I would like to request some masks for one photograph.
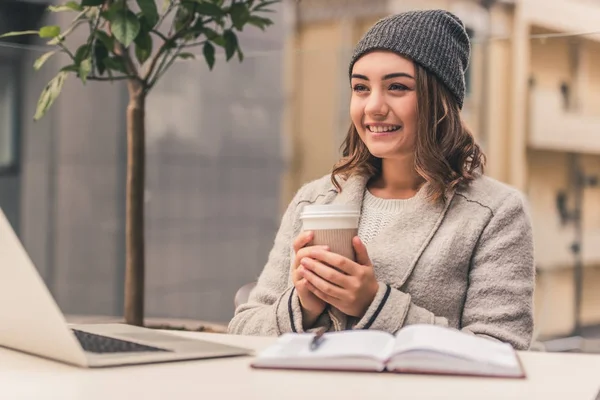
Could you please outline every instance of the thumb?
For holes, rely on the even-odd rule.
[[[353,246],[355,251],[357,263],[367,266],[372,266],[366,247],[363,243],[358,236],[355,236],[352,241]]]

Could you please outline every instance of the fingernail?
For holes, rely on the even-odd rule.
[[[306,265],[308,262],[309,261],[305,258],[303,258],[302,257],[301,262],[302,265]]]

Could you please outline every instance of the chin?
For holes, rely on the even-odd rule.
[[[397,149],[391,148],[389,147],[391,146],[384,146],[377,144],[373,145],[371,145],[367,146],[368,149],[371,155],[378,158],[390,158],[393,154],[397,153]]]

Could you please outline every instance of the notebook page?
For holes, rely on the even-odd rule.
[[[396,341],[393,351],[394,354],[410,351],[419,350],[431,351],[469,359],[481,363],[489,363],[501,366],[514,367],[518,367],[518,362],[515,356],[515,352],[509,344],[497,342],[448,328],[439,327],[432,325],[413,325],[402,329],[398,335]]]
[[[282,359],[293,358],[323,358],[346,357],[366,357],[375,358],[379,360],[385,360],[389,354],[394,345],[394,337],[388,333],[379,331],[357,331],[328,332],[324,335],[324,339],[318,348],[314,350],[310,350],[310,344],[315,334],[308,333],[296,334],[287,333],[281,336],[274,345],[261,352],[259,358],[278,358]]]

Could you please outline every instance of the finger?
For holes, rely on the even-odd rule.
[[[367,266],[372,266],[366,247],[359,237],[355,236],[352,241],[356,256],[357,262],[362,265]]]
[[[341,273],[335,269],[331,267],[311,258],[306,257],[301,260],[302,265],[306,268],[325,280],[339,287],[345,288],[349,288],[349,280],[348,275]]]
[[[326,281],[311,271],[301,266],[299,269],[299,271],[304,278],[313,286],[318,289],[325,294],[333,298],[339,299],[344,295],[344,290]]]
[[[297,253],[296,251],[296,257],[299,261],[300,260],[305,257],[309,257],[310,253],[313,251],[322,250],[326,251],[329,250],[329,246],[325,245],[312,245],[314,246],[309,246],[301,248]]]
[[[295,287],[298,292],[299,296],[303,297],[309,292],[308,287],[308,280],[307,282],[305,278],[301,278],[296,282]]]
[[[348,275],[355,276],[358,265],[353,261],[345,257],[335,253],[321,249],[311,249],[307,256],[308,257],[318,260],[326,264],[336,268]]]
[[[320,299],[329,304],[336,306],[336,304],[340,301],[324,293],[313,285],[310,282],[306,281],[306,288],[313,294]]]
[[[329,246],[316,245],[318,246],[312,246],[301,248],[296,254],[294,258],[294,261],[292,266],[294,270],[297,269],[300,264],[301,259],[302,259],[309,256],[308,255],[311,251],[318,250],[329,250]]]
[[[315,234],[311,231],[304,231],[297,236],[293,243],[294,253],[298,252],[298,251],[312,240]]]

